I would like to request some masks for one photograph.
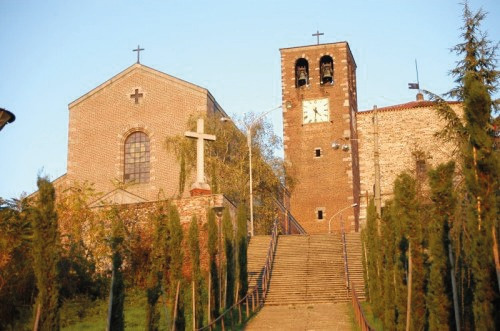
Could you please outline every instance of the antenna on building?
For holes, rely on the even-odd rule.
[[[417,59],[415,59],[416,76],[417,80],[417,85],[420,93],[419,81],[418,68]]]
[[[415,65],[416,73],[417,83],[408,83],[408,88],[411,89],[418,89],[417,97],[417,101],[423,101],[423,95],[421,92],[419,81],[418,68],[417,60],[415,58]]]

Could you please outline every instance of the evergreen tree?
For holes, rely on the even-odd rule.
[[[455,46],[454,51],[463,58],[452,72],[458,85],[447,94],[458,98],[463,104],[465,125],[462,130],[464,138],[462,153],[463,165],[469,210],[467,218],[467,231],[470,238],[468,260],[472,273],[472,281],[474,324],[475,329],[495,329],[495,313],[499,307],[494,305],[499,295],[500,279],[500,263],[498,259],[499,207],[499,165],[498,156],[494,151],[491,133],[492,111],[497,107],[490,97],[497,91],[499,73],[496,69],[496,51],[499,44],[493,45],[480,30],[480,25],[486,14],[480,10],[473,14],[466,3],[464,7],[462,34],[464,42]],[[495,264],[497,273],[497,284],[495,284]],[[496,320],[497,327],[500,322]]]
[[[208,246],[210,281],[210,312],[211,320],[215,319],[218,316],[220,307],[219,306],[219,277],[217,268],[218,238],[218,230],[215,213],[211,208],[208,214]]]
[[[151,218],[154,223],[154,234],[152,250],[150,257],[150,263],[151,267],[148,276],[146,293],[147,297],[146,318],[146,329],[151,331],[159,329],[160,314],[157,305],[158,300],[162,292],[162,288],[163,272],[165,268],[166,261],[165,256],[165,249],[167,238],[167,218],[163,206],[160,205],[157,211]]]
[[[397,220],[392,215],[392,201],[387,201],[385,208],[382,209],[381,222],[381,260],[381,270],[380,277],[383,282],[381,290],[382,303],[383,309],[379,313],[384,325],[387,330],[395,330],[397,321],[397,307],[396,294],[398,294],[396,272],[397,274],[397,251],[398,249],[396,233]]]
[[[112,254],[112,275],[111,298],[111,303],[110,316],[108,316],[110,322],[109,325],[110,330],[117,331],[124,330],[125,325],[124,316],[124,310],[125,292],[124,279],[122,269],[123,257],[122,259],[123,232],[124,231],[123,224],[116,206],[113,206],[109,211],[112,224],[112,236],[110,241]]]
[[[172,292],[172,297],[175,301],[176,292],[178,283],[181,282],[178,304],[177,305],[177,312],[173,312],[172,317],[175,313],[176,315],[175,325],[177,330],[183,330],[185,326],[183,291],[185,286],[182,282],[183,278],[182,275],[183,253],[182,246],[183,236],[183,232],[178,211],[176,207],[172,205],[169,209],[169,220],[170,240],[169,245],[171,254],[170,265],[170,281]]]
[[[429,230],[430,270],[427,300],[429,327],[432,330],[448,329],[453,324],[450,295],[450,266],[447,253],[448,247],[448,233],[455,211],[455,198],[453,192],[453,178],[455,166],[454,161],[449,163],[440,165],[434,170],[429,171],[429,181],[431,189],[431,197],[433,204],[433,218]]]
[[[226,280],[225,303],[225,307],[226,309],[232,306],[234,302],[235,282],[235,270],[234,247],[234,230],[230,214],[228,209],[225,209],[222,217],[223,229],[224,243],[226,263]]]
[[[202,295],[203,281],[200,268],[200,251],[199,240],[198,223],[197,218],[193,216],[191,222],[189,230],[189,238],[188,236],[190,255],[191,259],[192,281],[192,285],[194,282],[195,290],[196,324],[197,327],[201,327],[203,322],[203,308]]]
[[[378,233],[378,225],[377,214],[373,199],[371,199],[367,209],[367,218],[366,227],[363,231],[363,240],[367,254],[367,265],[365,266],[366,270],[367,280],[365,281],[369,296],[369,300],[372,304],[375,315],[381,317],[383,313],[383,305],[378,304],[382,299],[382,294],[381,290],[383,279],[380,275],[380,270],[381,256],[383,253],[381,250],[381,240]]]
[[[38,330],[60,330],[60,313],[59,315],[60,301],[59,294],[60,286],[58,280],[58,265],[60,258],[61,249],[58,228],[58,218],[55,208],[55,191],[53,185],[47,178],[39,177],[37,181],[38,190],[38,196],[32,214],[33,240],[32,244],[33,256],[33,267],[36,278],[36,284],[38,291],[34,312],[39,315],[38,324]]]
[[[238,207],[237,216],[237,238],[238,260],[238,268],[239,290],[238,297],[239,299],[243,298],[246,294],[248,290],[248,280],[247,257],[247,215],[245,206],[241,203]]]
[[[407,324],[406,318],[408,297],[411,293],[410,310],[411,322],[411,328],[418,330],[423,329],[425,324],[425,279],[424,262],[422,240],[422,229],[420,217],[419,218],[420,206],[417,197],[417,187],[415,179],[405,172],[398,176],[394,184],[394,202],[392,206],[392,217],[397,220],[396,231],[396,237],[399,247],[398,252],[399,257],[397,262],[398,270],[397,275],[398,291],[396,299],[397,303],[397,329],[404,329]],[[407,282],[410,278],[409,271],[410,254],[411,254],[412,283]],[[407,291],[408,295],[404,295]]]

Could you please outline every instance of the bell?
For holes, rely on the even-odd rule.
[[[298,86],[302,86],[307,84],[307,74],[305,68],[306,67],[299,67],[297,70],[298,74],[298,78],[297,80]]]
[[[328,63],[323,64],[322,82],[325,83],[330,83],[333,81],[331,64],[329,63]]]

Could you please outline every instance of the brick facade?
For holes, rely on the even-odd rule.
[[[347,42],[336,43],[281,49],[283,116],[285,161],[289,167],[291,175],[298,181],[292,190],[291,203],[292,214],[302,225],[308,233],[328,233],[328,221],[339,210],[358,202],[359,196],[359,173],[358,168],[356,118],[357,107],[355,63]],[[303,124],[303,100],[329,99],[329,121]],[[332,57],[334,71],[332,83],[320,84],[320,60],[324,55]],[[307,60],[309,71],[309,83],[297,88],[296,79],[296,64],[299,59]],[[356,228],[357,222],[358,208],[349,208],[341,215],[348,230]],[[331,221],[333,230],[339,228],[340,215]],[[338,149],[331,148],[334,141],[340,144]],[[343,144],[349,148],[345,152],[342,148]]]
[[[207,90],[139,64],[135,64],[70,104],[69,113],[68,164],[65,179],[66,183],[87,181],[94,184],[97,191],[105,194],[115,189],[118,183],[124,182],[124,143],[128,135],[136,131],[141,131],[147,134],[150,140],[150,178],[148,183],[127,185],[125,190],[147,201],[157,200],[161,197],[168,198],[175,196],[178,192],[179,166],[174,155],[164,148],[165,137],[183,134],[189,117],[216,113],[225,114]],[[131,96],[137,91],[143,95],[136,99]],[[193,182],[188,179],[187,184]]]

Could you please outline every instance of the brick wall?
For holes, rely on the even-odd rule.
[[[283,116],[285,160],[290,168],[290,172],[297,182],[291,193],[291,210],[296,219],[300,222],[308,233],[328,233],[328,220],[339,210],[356,202],[359,196],[359,181],[357,167],[357,146],[355,124],[357,105],[355,71],[356,65],[346,41],[332,44],[327,44],[281,49]],[[302,105],[303,100],[329,99],[329,122],[304,124]],[[320,84],[320,58],[325,55],[331,56],[334,64],[334,77],[333,84]],[[300,87],[295,86],[295,64],[298,58],[305,58],[309,65],[309,85]],[[342,215],[348,229],[353,229],[356,221],[357,209],[350,209],[345,211]],[[334,141],[349,145],[349,151],[334,150],[331,146]],[[339,216],[332,220],[332,228],[339,229]],[[323,220],[317,220],[317,210],[323,210]],[[315,149],[321,149],[321,157],[315,157]]]
[[[126,190],[147,200],[158,200],[160,190],[163,197],[169,198],[175,195],[178,189],[179,167],[174,155],[166,151],[164,143],[166,137],[183,134],[189,117],[218,111],[223,112],[207,90],[162,73],[139,64],[135,64],[69,105],[68,169],[66,179],[68,183],[74,181],[94,183],[98,192],[106,193],[114,189],[117,183],[123,181],[124,165],[124,142],[128,135],[135,131],[144,131],[150,138],[150,179],[149,183],[130,185]],[[137,88],[142,95],[137,105],[131,96]],[[194,181],[194,177],[186,183],[188,187]]]

